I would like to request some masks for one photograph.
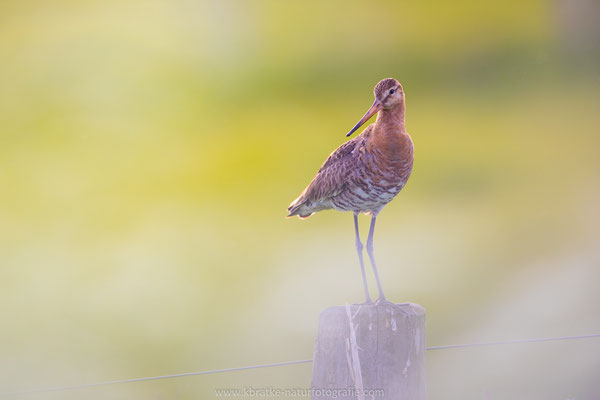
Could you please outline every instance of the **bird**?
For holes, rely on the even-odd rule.
[[[371,217],[369,232],[366,247],[377,285],[379,296],[376,303],[388,302],[384,294],[376,265],[373,249],[373,239],[376,220],[379,213],[405,186],[412,172],[414,159],[414,148],[411,136],[407,133],[405,125],[405,96],[403,88],[399,81],[393,78],[386,78],[376,84],[373,91],[375,99],[371,107],[346,136],[350,136],[377,113],[376,122],[369,125],[357,136],[339,146],[325,161],[309,184],[288,208],[288,217],[299,216],[302,220],[317,212],[330,209],[352,212],[354,216],[355,244],[360,264],[365,295],[367,304],[373,304],[368,288],[363,257],[363,246],[359,234],[358,215],[363,213]]]

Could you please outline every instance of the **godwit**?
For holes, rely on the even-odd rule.
[[[307,218],[315,212],[330,209],[354,212],[355,243],[360,263],[367,304],[372,302],[368,289],[363,258],[363,245],[359,237],[358,214],[362,212],[371,216],[370,228],[366,247],[376,280],[379,293],[379,301],[386,302],[378,274],[373,252],[373,234],[377,215],[404,187],[411,173],[413,164],[413,143],[405,128],[405,96],[401,84],[393,78],[381,80],[374,88],[375,101],[367,112],[346,136],[349,136],[378,112],[376,122],[368,126],[361,134],[338,147],[326,160],[308,186],[288,208],[289,217],[297,215],[301,218]]]

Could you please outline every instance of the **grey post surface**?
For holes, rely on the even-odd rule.
[[[354,399],[359,400],[384,399],[425,400],[425,310],[419,305],[410,303],[400,304],[385,303],[377,305],[351,305],[331,307],[322,311],[319,320],[318,335],[315,344],[312,378],[313,400],[322,399]]]

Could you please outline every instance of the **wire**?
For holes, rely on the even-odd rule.
[[[53,387],[27,390],[9,393],[4,393],[0,394],[1,397],[48,392],[73,390],[93,387],[127,383],[146,381],[183,377],[188,376],[213,374],[255,369],[274,367],[307,363],[311,363],[313,359],[308,359],[306,360],[301,360],[275,363],[249,366],[238,367],[223,369],[212,370],[192,372],[176,374],[147,377],[127,379],[99,382],[95,383],[66,386]]]
[[[600,334],[591,334],[587,335],[559,337],[543,338],[529,339],[506,341],[499,341],[464,344],[446,345],[440,346],[426,347],[426,350],[436,350],[445,349],[460,348],[471,347],[492,346],[497,345],[518,344],[522,343],[545,342],[554,341],[571,340],[592,338],[596,338],[600,337]]]
[[[5,393],[0,393],[0,397],[18,396],[22,395],[40,393],[72,390],[111,385],[164,379],[184,377],[189,376],[213,374],[274,367],[311,363],[312,359],[301,360],[248,366],[193,372],[158,376],[128,379],[108,381],[86,384],[53,387],[34,389]],[[600,338],[600,334],[589,334],[588,335],[557,337],[528,339],[505,341],[499,341],[463,344],[446,345],[438,346],[426,347],[425,350],[438,350],[458,348],[490,346],[539,342],[544,342],[570,340],[596,338]]]

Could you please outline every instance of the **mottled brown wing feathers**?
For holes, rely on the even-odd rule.
[[[304,192],[306,200],[312,202],[316,202],[334,196],[339,193],[343,186],[346,168],[344,168],[352,153],[356,146],[356,137],[342,145],[331,154],[320,168],[315,177]]]
[[[352,154],[352,152],[355,148],[357,143],[357,138],[352,138],[354,139],[348,141],[339,146],[334,152],[333,151],[320,168],[318,172],[319,173],[325,170],[329,167],[340,161],[342,159]]]
[[[309,185],[295,201],[289,207],[290,216],[295,215],[299,215],[303,216],[303,211],[308,212],[310,207],[305,207],[308,205],[321,202],[337,195],[343,188],[346,181],[348,172],[352,169],[351,165],[354,158],[352,155],[354,150],[360,147],[370,132],[372,126],[368,126],[362,134],[338,147],[325,161]]]

